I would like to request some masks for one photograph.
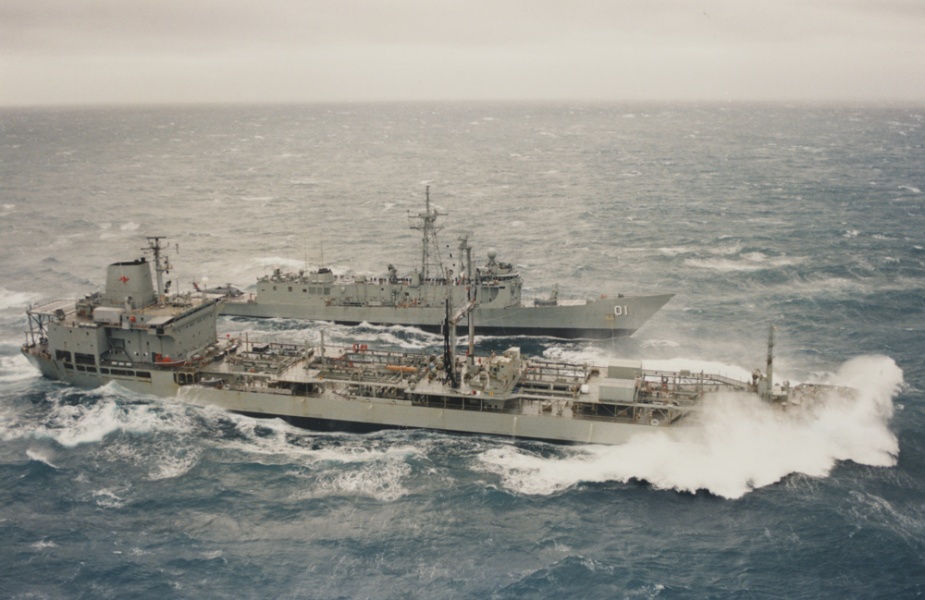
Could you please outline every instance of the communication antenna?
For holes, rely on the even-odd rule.
[[[429,191],[430,185],[426,185],[425,211],[416,215],[417,222],[412,221],[410,228],[422,232],[422,246],[421,275],[424,280],[429,278],[432,266],[443,276],[443,271],[437,238],[437,233],[442,230],[443,226],[437,227],[436,222],[439,216],[447,216],[447,213],[431,209]]]
[[[164,256],[162,261],[160,240],[165,238],[162,236],[147,236],[148,248],[143,248],[142,251],[151,252],[154,258],[156,278],[156,293],[159,304],[164,304],[166,300],[164,296],[166,292],[163,281],[163,273],[169,274],[170,265],[168,257]]]

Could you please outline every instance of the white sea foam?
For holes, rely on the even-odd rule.
[[[399,348],[403,350],[422,350],[441,343],[442,337],[409,326],[393,325],[373,325],[365,323],[358,327],[323,322],[309,323],[287,319],[264,319],[256,323],[225,323],[231,328],[222,330],[222,334],[228,334],[240,338],[246,337],[252,341],[278,341],[288,343],[307,343],[318,346],[323,330],[326,344],[332,346],[350,346],[355,343],[365,343],[371,347],[384,348]],[[269,329],[232,329],[235,325],[254,325]]]
[[[137,414],[130,419],[126,419],[126,414],[113,402],[104,402],[93,405],[65,405],[58,407],[48,424],[40,431],[35,432],[37,437],[49,437],[65,447],[74,447],[82,444],[102,441],[106,436],[117,431],[149,429],[141,424],[144,419],[139,419]]]
[[[215,447],[238,452],[249,462],[260,464],[286,464],[309,465],[320,463],[373,464],[379,461],[404,460],[409,456],[422,455],[422,450],[416,446],[391,444],[378,439],[360,435],[352,437],[353,441],[344,442],[342,433],[329,433],[306,430],[291,425],[280,419],[258,419],[237,414],[213,405],[199,407],[202,415],[209,419],[232,421],[236,430],[241,434],[240,438],[215,441]],[[292,442],[293,437],[317,439],[322,442],[332,436],[343,442],[333,446],[324,443],[308,446]],[[178,397],[194,403],[197,390],[193,386],[180,389]]]
[[[611,355],[605,348],[597,346],[589,346],[568,345],[564,346],[554,346],[546,349],[543,353],[543,358],[551,360],[580,364],[606,364]]]
[[[4,438],[29,437],[40,439],[51,439],[65,447],[73,447],[83,444],[100,442],[114,432],[147,433],[158,431],[170,431],[185,430],[190,425],[170,411],[183,411],[182,406],[165,404],[137,404],[123,405],[116,401],[125,392],[115,384],[109,384],[97,390],[103,397],[94,403],[58,404],[43,423],[29,429],[21,428],[9,429],[4,432]],[[62,393],[72,390],[66,388]]]
[[[692,267],[722,272],[753,271],[789,266],[800,263],[799,259],[784,256],[771,258],[760,252],[746,252],[737,258],[689,258],[684,260],[685,265]]]
[[[849,519],[858,530],[869,526],[874,522],[878,528],[890,531],[899,538],[914,546],[920,541],[925,533],[925,513],[920,503],[894,503],[869,491],[855,490],[849,493],[853,501],[848,507]]]
[[[101,489],[93,492],[95,503],[102,508],[120,508],[125,505],[126,501],[110,489]]]
[[[162,452],[157,454],[155,465],[149,470],[148,479],[154,481],[167,479],[171,479],[182,476],[188,472],[199,463],[201,452],[200,450],[191,448],[184,448],[179,450],[173,449],[169,452]]]
[[[376,465],[381,462],[404,461],[410,456],[420,456],[422,449],[408,445],[395,446],[364,436],[353,436],[354,441],[333,445],[322,444],[307,446],[292,443],[290,436],[310,436],[323,441],[332,434],[302,430],[277,419],[256,419],[227,412],[218,407],[208,406],[202,409],[205,414],[235,422],[235,429],[242,434],[243,439],[225,440],[216,443],[217,447],[242,453],[249,461],[261,464],[288,464],[313,465],[321,463],[362,464]],[[262,430],[260,435],[256,434],[258,426]],[[339,440],[344,434],[335,434]]]
[[[296,465],[310,470],[301,470],[295,475],[312,480],[294,496],[300,499],[347,495],[351,496],[362,495],[385,501],[393,501],[409,493],[404,481],[412,473],[408,458],[421,457],[425,452],[421,447],[404,444],[395,446],[387,440],[374,437],[312,432],[296,428],[280,420],[259,420],[229,413],[214,407],[203,407],[204,413],[234,422],[243,439],[223,440],[216,442],[216,447],[235,452],[247,462],[269,465]],[[299,438],[317,438],[321,443],[308,446],[293,442],[292,436]],[[336,436],[337,444],[328,444],[323,441]],[[258,436],[257,427],[262,430]]]
[[[751,396],[727,393],[710,397],[696,424],[671,430],[644,430],[622,446],[574,448],[565,458],[543,458],[514,447],[495,448],[480,455],[478,468],[498,474],[504,487],[518,493],[542,495],[555,494],[583,482],[643,480],[658,488],[694,493],[701,489],[726,498],[739,498],[752,490],[775,483],[792,473],[824,478],[840,460],[881,467],[895,466],[899,450],[897,439],[888,426],[893,407],[892,399],[902,385],[902,371],[887,357],[865,357],[851,360],[830,378],[832,382],[854,387],[858,393],[854,399],[832,398],[811,411],[782,413]]]
[[[0,310],[16,309],[24,311],[29,304],[38,301],[39,295],[27,292],[16,292],[0,287]]]
[[[676,246],[672,247],[662,247],[658,249],[659,253],[665,256],[673,257],[682,254],[689,254],[694,253],[700,250],[700,247],[688,246]]]
[[[4,356],[0,357],[0,383],[8,383],[27,380],[39,377],[39,373],[28,361],[24,356],[17,354],[16,355]]]
[[[304,261],[296,259],[279,257],[260,257],[250,261],[264,267],[278,267],[290,269],[295,269],[302,268],[304,264]]]
[[[402,459],[378,461],[356,468],[332,470],[322,473],[314,484],[310,493],[312,497],[345,495],[350,496],[362,495],[384,501],[394,501],[406,495],[408,491],[403,481],[411,474],[411,466]]]
[[[51,462],[51,458],[52,452],[48,449],[30,449],[32,448],[26,450],[26,455],[30,460],[43,463],[55,469],[60,468]]]

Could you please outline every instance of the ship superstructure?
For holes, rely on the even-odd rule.
[[[458,235],[458,272],[446,267],[441,259],[437,236],[441,229],[436,221],[445,214],[431,207],[429,187],[425,199],[425,210],[412,219],[411,228],[422,232],[421,263],[410,275],[400,275],[392,263],[382,276],[337,276],[327,266],[311,271],[286,272],[278,268],[257,281],[255,293],[231,298],[222,307],[222,314],[263,318],[270,317],[319,320],[352,325],[363,323],[404,325],[434,331],[441,320],[446,299],[457,307],[476,297],[478,305],[465,319],[473,318],[478,335],[530,335],[576,339],[603,339],[631,335],[674,295],[600,297],[573,304],[559,303],[557,286],[550,298],[534,300],[530,306],[523,301],[523,278],[511,263],[499,261],[495,250],[488,250],[486,263],[480,267],[473,263],[470,233]]]
[[[220,300],[201,294],[169,295],[169,282],[164,283],[163,276],[170,269],[169,260],[162,255],[161,237],[149,237],[147,252],[153,257],[157,286],[153,286],[150,262],[144,257],[134,261],[114,263],[108,267],[105,291],[94,293],[76,301],[59,301],[30,308],[26,356],[48,377],[65,380],[80,385],[94,385],[113,379],[137,381],[145,386],[152,385],[158,370],[206,360],[214,351],[216,340],[216,322]]]

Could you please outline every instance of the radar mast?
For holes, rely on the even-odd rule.
[[[426,188],[425,211],[414,217],[417,221],[412,221],[411,229],[422,231],[422,248],[421,271],[422,280],[426,280],[432,275],[443,278],[445,275],[440,257],[437,235],[443,228],[436,225],[437,218],[448,214],[430,208],[429,184]]]
[[[164,285],[163,276],[164,272],[168,274],[171,267],[169,263],[169,258],[161,255],[162,248],[159,242],[164,236],[149,236],[145,238],[148,242],[148,248],[142,248],[143,251],[152,253],[154,259],[156,278],[156,292],[158,304],[162,305],[166,303],[167,288]],[[170,282],[167,282],[168,288]]]

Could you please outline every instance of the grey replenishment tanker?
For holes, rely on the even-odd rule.
[[[358,344],[340,347],[316,346],[217,339],[216,319],[223,299],[204,293],[166,295],[162,275],[169,267],[157,237],[148,238],[158,286],[152,284],[150,262],[144,258],[108,266],[106,289],[75,301],[58,301],[28,309],[29,328],[22,352],[45,376],[88,388],[114,382],[139,393],[177,397],[188,403],[217,406],[247,415],[279,417],[308,427],[371,429],[406,427],[568,442],[614,444],[625,442],[636,432],[673,428],[701,407],[705,395],[722,390],[752,393],[781,406],[803,402],[819,393],[818,387],[772,385],[770,342],[767,375],[756,372],[749,383],[703,373],[646,371],[639,361],[619,360],[603,366],[524,358],[517,347],[479,357],[474,351],[470,325],[469,350],[463,358],[455,354],[455,324],[461,314],[473,307],[471,302],[445,318],[446,335],[443,352],[425,353],[386,352]]]
[[[419,214],[411,228],[422,231],[421,266],[409,276],[400,276],[391,263],[383,277],[341,277],[324,267],[312,272],[287,273],[277,269],[257,281],[255,294],[231,295],[221,309],[223,314],[253,317],[275,317],[320,320],[353,325],[362,323],[407,325],[433,331],[441,323],[446,299],[458,307],[475,297],[478,305],[470,315],[476,324],[476,333],[488,335],[531,335],[578,339],[603,339],[631,335],[665,304],[673,295],[599,297],[579,303],[559,303],[557,287],[549,298],[535,300],[531,306],[522,301],[523,279],[511,264],[499,261],[495,252],[490,249],[485,267],[474,268],[468,233],[460,236],[458,248],[459,271],[455,272],[442,264],[437,235],[442,228],[437,226],[437,218],[445,214],[431,208],[428,188],[424,212]]]

